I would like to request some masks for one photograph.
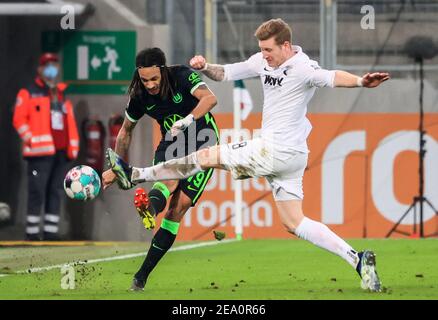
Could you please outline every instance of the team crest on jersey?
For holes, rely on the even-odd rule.
[[[177,114],[172,114],[174,115],[171,115],[166,118],[165,119],[163,123],[164,127],[166,131],[169,131],[173,125],[176,121],[184,119],[183,118],[183,117]]]
[[[182,94],[178,93],[172,98],[172,99],[174,103],[178,104],[182,102],[183,101],[183,97]]]
[[[275,78],[268,75],[266,75],[264,85],[269,85],[274,87],[277,86],[281,87],[284,80],[284,78]]]

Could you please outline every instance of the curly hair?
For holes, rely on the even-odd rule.
[[[142,68],[151,67],[155,66],[160,68],[161,75],[160,92],[160,97],[164,99],[171,97],[174,95],[175,82],[172,77],[170,72],[170,68],[166,66],[166,58],[164,52],[159,48],[148,48],[141,51],[137,54],[136,59],[136,68],[134,72],[132,81],[128,89],[128,93],[131,98],[140,97],[146,92],[144,85],[139,76],[138,70]]]

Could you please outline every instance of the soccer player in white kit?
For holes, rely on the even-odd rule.
[[[367,73],[362,78],[344,71],[322,69],[317,62],[312,60],[297,46],[292,45],[292,30],[282,19],[273,19],[263,23],[255,32],[261,51],[243,62],[224,65],[208,64],[203,56],[196,56],[191,59],[190,63],[193,68],[201,71],[208,77],[217,81],[231,81],[260,76],[264,92],[263,115],[261,137],[239,143],[214,146],[194,153],[184,158],[171,160],[150,168],[137,168],[128,166],[112,150],[108,150],[107,157],[120,182],[127,187],[131,187],[140,182],[174,179],[183,179],[208,168],[228,169],[236,180],[252,177],[266,177],[271,186],[280,218],[287,231],[324,249],[338,255],[349,263],[361,275],[361,288],[375,292],[381,291],[381,283],[376,271],[375,254],[369,250],[358,252],[323,224],[305,217],[302,208],[303,195],[302,180],[309,152],[306,141],[312,127],[306,116],[308,103],[318,87],[362,87],[373,88],[390,78],[388,73]]]

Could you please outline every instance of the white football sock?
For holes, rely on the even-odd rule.
[[[183,158],[170,160],[151,167],[143,168],[139,168],[133,167],[132,172],[131,181],[136,184],[143,182],[161,181],[168,180],[179,180],[187,178],[203,170],[200,165],[198,161],[196,151],[188,156]]]
[[[345,260],[354,268],[358,265],[359,259],[357,252],[348,244],[342,239],[333,232],[325,225],[319,222],[309,219],[305,217],[298,227],[296,228],[295,233],[298,237],[302,239],[310,242],[319,247],[327,250],[341,257]]]

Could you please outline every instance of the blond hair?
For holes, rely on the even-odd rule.
[[[280,45],[287,41],[292,42],[292,31],[289,25],[284,21],[280,18],[272,19],[261,24],[257,29],[255,33],[256,38],[260,41],[268,40],[273,37],[277,45]]]

